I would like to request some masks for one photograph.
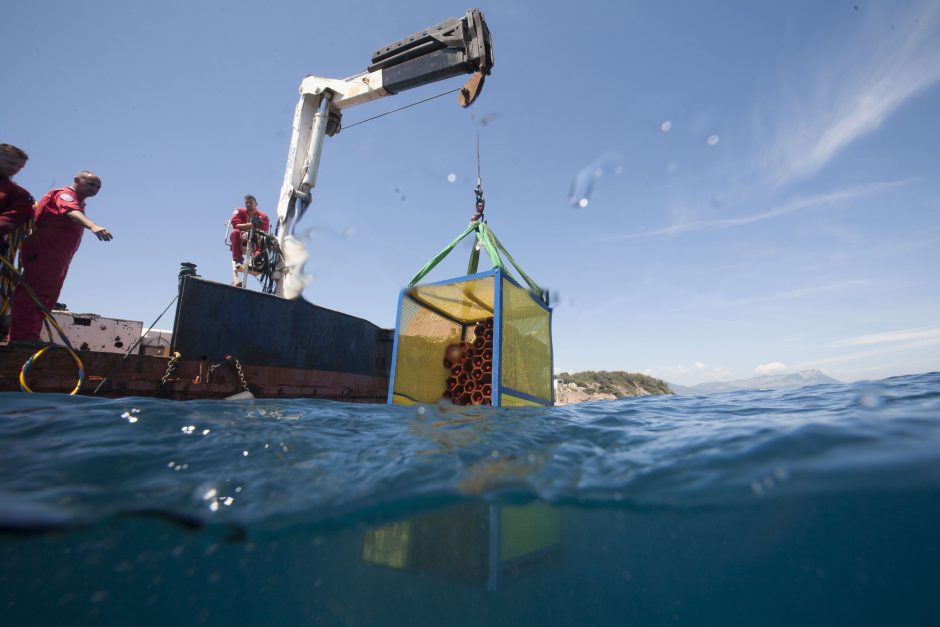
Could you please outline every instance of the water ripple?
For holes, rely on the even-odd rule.
[[[0,526],[84,524],[125,512],[151,512],[205,523],[278,524],[293,520],[312,524],[341,521],[384,508],[406,509],[430,502],[539,498],[550,502],[615,506],[699,507],[786,497],[790,495],[876,489],[898,490],[940,485],[940,373],[886,379],[876,384],[820,386],[785,392],[740,392],[700,397],[646,397],[549,408],[489,409],[443,406],[395,407],[302,400],[201,401],[182,403],[142,398],[102,399],[8,393],[0,396]]]

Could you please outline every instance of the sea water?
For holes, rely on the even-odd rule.
[[[553,408],[509,409],[359,405],[313,400],[266,400],[176,402],[138,398],[110,399],[5,393],[0,402],[0,624],[13,625],[922,625],[940,623],[940,373],[856,384],[819,386],[792,391],[751,391],[700,397],[664,396],[602,401]]]

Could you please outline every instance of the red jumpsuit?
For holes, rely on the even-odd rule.
[[[50,310],[56,303],[65,279],[72,257],[80,245],[84,227],[67,216],[67,212],[76,211],[84,212],[84,200],[79,198],[74,189],[68,187],[51,190],[41,199],[36,209],[36,219],[34,231],[24,242],[21,251],[24,278],[41,302]],[[20,283],[14,291],[10,341],[31,341],[38,340],[42,328],[43,314]]]
[[[235,210],[231,216],[230,223],[233,228],[229,238],[233,261],[238,262],[243,262],[243,257],[242,244],[243,246],[242,233],[248,232],[239,231],[236,226],[252,222],[248,216],[247,209],[242,207]],[[267,232],[269,228],[269,219],[267,215],[259,210],[256,210],[254,216],[260,218],[261,222],[261,230]]]
[[[34,200],[28,192],[10,179],[0,178],[0,236],[7,234],[26,222],[33,216]]]

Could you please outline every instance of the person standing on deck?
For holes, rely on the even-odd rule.
[[[26,190],[11,180],[25,165],[28,159],[27,153],[18,147],[4,143],[0,145],[0,256],[13,265],[22,232],[15,232],[22,228],[25,232],[26,225],[33,216],[35,200]],[[10,302],[16,282],[13,270],[2,264],[0,268],[0,339],[6,339],[9,323]]]
[[[22,150],[9,144],[0,144],[0,238],[0,242],[6,242],[6,235],[27,222],[33,216],[34,200],[26,190],[11,180],[27,163],[28,155]],[[0,244],[0,253],[12,260],[2,249],[3,244]]]
[[[253,195],[246,195],[244,199],[245,207],[237,208],[231,216],[229,223],[232,228],[229,238],[233,264],[234,280],[233,284],[242,288],[241,280],[238,275],[244,271],[244,254],[250,232],[253,227],[267,233],[270,225],[268,216],[264,213],[257,209],[257,201]]]
[[[84,229],[89,229],[100,241],[110,241],[112,236],[108,229],[96,224],[85,215],[85,200],[96,195],[101,187],[100,177],[89,171],[81,171],[75,176],[72,186],[49,191],[40,201],[36,209],[34,230],[24,242],[21,251],[23,278],[46,308],[51,309],[58,299],[71,261],[80,244]],[[31,342],[38,341],[42,326],[43,314],[20,283],[14,293],[10,341]]]

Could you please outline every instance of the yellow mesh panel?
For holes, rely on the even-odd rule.
[[[500,560],[504,562],[530,554],[546,550],[559,544],[561,540],[561,522],[559,510],[543,503],[534,503],[524,506],[501,506],[500,511]]]
[[[367,532],[364,538],[362,549],[362,561],[397,568],[404,568],[408,567],[409,547],[412,531],[410,522],[406,521],[389,525]]]
[[[552,395],[550,318],[549,312],[535,302],[527,290],[518,287],[503,279],[503,314],[501,366],[502,385],[550,402]]]
[[[494,276],[480,278],[443,285],[432,285],[416,286],[412,291],[412,295],[418,300],[426,303],[446,313],[456,319],[465,322],[470,322],[492,317],[495,303]]]
[[[406,405],[415,405],[416,401],[406,397],[399,394],[393,394],[393,404]]]
[[[513,396],[504,392],[501,397],[501,406],[506,407],[538,406],[542,406],[541,404],[525,399]]]
[[[447,344],[459,341],[462,327],[432,311],[422,307],[406,296],[402,300],[398,340],[393,397],[393,403],[407,404],[407,398],[417,402],[432,403],[440,399],[445,388],[448,372],[442,363]]]

